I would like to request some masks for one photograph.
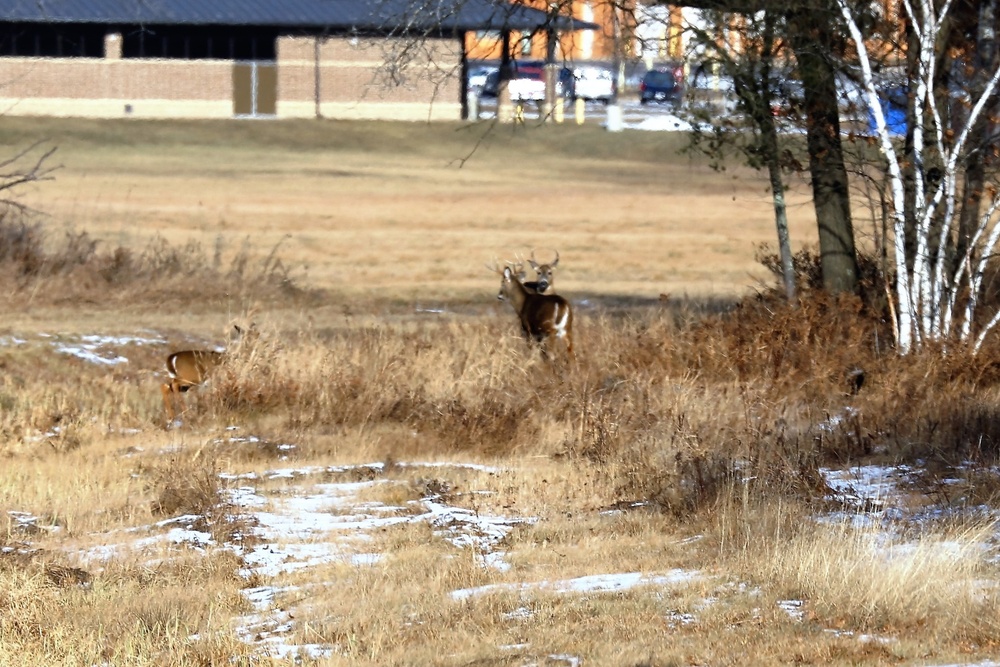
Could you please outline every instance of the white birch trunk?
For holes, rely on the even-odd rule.
[[[916,80],[910,82],[916,108],[911,131],[915,167],[914,208],[916,247],[912,271],[907,270],[904,246],[904,186],[900,158],[888,130],[876,88],[869,53],[860,29],[846,0],[836,0],[858,53],[867,104],[875,122],[880,149],[887,162],[892,196],[889,205],[893,227],[896,276],[895,295],[899,353],[906,354],[925,341],[944,341],[952,337],[965,343],[974,340],[973,349],[978,350],[987,334],[1000,320],[1000,312],[975,333],[976,309],[985,271],[1000,242],[1000,226],[996,223],[1000,209],[1000,195],[994,194],[973,235],[967,252],[953,273],[949,271],[945,250],[955,231],[959,209],[959,170],[972,129],[1000,81],[1000,66],[993,74],[982,96],[976,100],[962,128],[946,128],[934,94],[936,48],[943,23],[951,6],[951,0],[947,0],[939,12],[935,12],[932,0],[918,0],[919,16],[910,0],[902,2],[920,46]],[[933,136],[933,148],[943,162],[944,176],[938,183],[928,183],[925,171],[929,147],[925,143],[925,136]],[[946,131],[958,132],[953,145],[946,144]],[[936,225],[940,230],[935,238],[930,237]],[[964,283],[970,287],[969,294],[962,289]]]

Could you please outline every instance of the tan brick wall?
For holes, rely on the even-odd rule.
[[[183,117],[223,117],[232,115],[232,63],[228,61],[157,60],[74,58],[58,59],[0,58],[0,97],[11,114],[52,115]],[[385,66],[387,54],[405,44],[382,39],[331,38],[321,41],[319,70],[321,114],[333,118],[381,118],[460,119],[459,45],[456,39],[429,40],[421,47],[419,57],[392,76]],[[316,75],[315,40],[289,37],[278,39],[278,116],[315,116]]]
[[[6,97],[99,99],[232,100],[232,64],[223,61],[127,60],[112,60],[81,58],[52,59],[4,58],[0,60],[0,94]]]
[[[231,101],[206,101],[145,99],[126,102],[121,100],[89,100],[62,98],[14,98],[0,97],[0,106],[7,115],[100,118],[157,118],[224,119],[233,117],[233,106]]]
[[[286,37],[277,39],[276,48],[278,62],[287,61],[314,61],[314,39],[302,37]]]
[[[321,106],[321,116],[328,119],[349,120],[398,120],[423,122],[432,121],[452,121],[460,117],[461,107],[458,103],[437,102],[430,104],[425,102],[417,103],[374,103],[362,101],[346,103],[324,102]],[[279,116],[286,118],[315,118],[315,102],[281,102],[279,106]]]
[[[329,38],[320,42],[319,85],[321,112],[324,116],[339,118],[396,118],[402,114],[409,117],[460,119],[460,46],[457,40],[429,40],[423,44],[418,57],[394,74],[385,67],[386,59],[394,57],[393,48],[403,48],[404,43],[377,39]],[[315,115],[316,102],[316,62],[315,43],[312,38],[282,38],[278,42],[279,64],[279,116]]]

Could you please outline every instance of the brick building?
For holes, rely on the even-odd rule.
[[[109,117],[308,117],[394,119],[459,119],[466,115],[465,67],[468,33],[536,33],[549,19],[544,11],[499,0],[185,0],[0,0],[0,106],[6,114]],[[563,22],[558,26],[569,31],[573,24]]]

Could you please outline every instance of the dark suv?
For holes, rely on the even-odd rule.
[[[661,69],[647,71],[640,84],[640,102],[644,104],[651,102],[666,102],[678,107],[683,95],[683,90],[676,72],[672,70]]]

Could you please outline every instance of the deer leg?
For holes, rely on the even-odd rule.
[[[174,407],[172,403],[173,393],[173,382],[168,383],[161,384],[161,389],[166,415],[167,413],[168,423],[173,421],[175,416]]]
[[[182,412],[185,408],[182,394],[190,388],[190,384],[175,378],[168,383],[163,384],[161,388],[164,397],[164,401],[168,415],[169,420],[173,421],[176,415],[175,408],[175,404],[180,404]]]

